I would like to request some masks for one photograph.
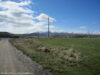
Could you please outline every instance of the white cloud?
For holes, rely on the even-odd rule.
[[[47,29],[45,28],[47,24],[47,23],[48,22],[44,21],[47,17],[48,19],[48,15],[47,15],[43,13],[39,14],[41,15],[33,16],[35,11],[32,10],[28,8],[30,6],[31,2],[30,0],[25,0],[23,1],[22,1],[18,3],[19,2],[9,1],[4,1],[0,2],[0,24],[5,25],[2,27],[0,27],[0,31],[5,31],[15,33],[28,33],[40,31],[47,31]],[[50,22],[54,22],[55,20],[55,19],[49,16],[50,20]],[[51,29],[55,28],[53,27],[55,26],[51,26]],[[36,21],[37,19],[38,21],[38,22]]]
[[[86,26],[80,26],[80,29],[86,29]]]
[[[8,8],[12,6],[13,7],[22,6],[26,6],[30,4],[32,2],[29,0],[24,0],[26,1],[22,1],[18,3],[13,1],[3,1],[0,3],[0,7],[7,8]]]
[[[35,18],[41,21],[47,21],[49,17],[50,22],[54,22],[55,20],[55,19],[43,13],[40,14],[40,15]]]

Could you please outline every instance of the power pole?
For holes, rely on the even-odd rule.
[[[89,29],[87,33],[88,37],[89,38],[90,33]]]
[[[40,37],[40,33],[38,31],[38,39]]]
[[[50,36],[50,20],[48,16],[48,39]]]

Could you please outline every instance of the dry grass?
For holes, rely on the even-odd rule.
[[[81,55],[81,54],[73,49],[74,48],[68,48],[70,49],[66,48],[60,48],[54,47],[47,45],[42,44],[38,41],[35,39],[22,39],[24,40],[20,39],[20,41],[16,40],[14,41],[17,42],[13,44],[18,45],[16,44],[27,46],[27,48],[34,48],[39,51],[41,52],[48,53],[53,56],[54,56],[58,57],[60,61],[59,62],[66,64],[69,66],[74,66],[79,64],[80,62],[81,60],[82,62]],[[31,52],[29,55],[32,56]]]

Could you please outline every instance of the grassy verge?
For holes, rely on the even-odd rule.
[[[29,56],[35,61],[39,63],[44,67],[50,69],[55,72],[59,72],[62,75],[99,75],[100,73],[100,46],[99,47],[100,43],[100,39],[15,39],[11,40],[12,44],[16,46],[19,49],[23,51],[23,53],[24,53]],[[67,48],[69,50],[71,48],[73,48],[76,52],[80,52],[82,53],[81,57],[82,61],[80,62],[77,63],[79,64],[72,66],[67,65],[69,64],[67,60],[64,57],[65,53],[62,53],[66,51],[67,50],[61,50],[61,48]],[[42,50],[38,49],[41,46],[46,46],[47,48],[51,48],[56,49],[50,52],[46,52]]]

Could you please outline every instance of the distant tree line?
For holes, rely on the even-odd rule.
[[[17,36],[17,35],[6,32],[0,32],[0,38],[18,38],[20,36]]]

